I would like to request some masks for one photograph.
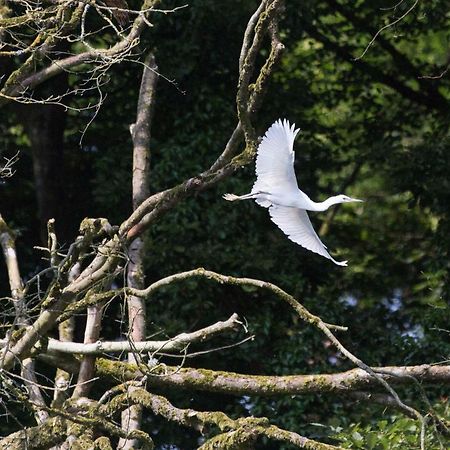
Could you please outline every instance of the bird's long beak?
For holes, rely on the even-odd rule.
[[[354,202],[364,202],[364,200],[353,198],[351,198],[351,201]]]

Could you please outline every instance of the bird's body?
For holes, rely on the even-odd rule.
[[[333,196],[322,202],[315,202],[299,189],[293,166],[295,157],[293,149],[294,139],[299,131],[286,120],[277,120],[268,130],[258,148],[256,163],[256,171],[257,179],[250,193],[240,196],[232,194],[225,194],[223,198],[229,201],[253,199],[261,206],[269,209],[271,220],[293,241],[307,249],[319,254],[331,260],[336,264],[346,266],[346,261],[339,262],[333,259],[326,249],[325,245],[320,240],[313,228],[306,211],[326,211],[330,206],[340,203],[355,201],[362,201],[342,195]]]

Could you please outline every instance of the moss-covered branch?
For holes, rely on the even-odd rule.
[[[194,177],[188,179],[176,186],[151,196],[144,201],[121,226],[119,232],[120,236],[132,240],[141,234],[150,224],[172,208],[180,201],[194,192],[206,189],[216,184],[239,168],[251,162],[256,152],[257,140],[252,121],[263,100],[267,84],[284,47],[279,39],[277,28],[283,5],[282,0],[263,0],[260,6],[250,20],[242,43],[238,90],[236,99],[239,121],[223,151],[209,169]],[[256,69],[256,57],[261,48],[264,37],[268,32],[271,36],[271,44],[269,56],[257,76],[256,83],[250,86],[250,80]],[[243,136],[245,136],[245,147],[238,155],[231,159],[236,153]]]
[[[250,375],[225,371],[217,371],[197,368],[165,366],[150,367],[145,372],[148,386],[180,389],[189,391],[194,390],[227,394],[232,395],[257,395],[261,396],[290,395],[313,393],[340,395],[355,391],[376,389],[379,385],[373,377],[362,369],[354,369],[343,372],[320,374],[278,376],[262,375]],[[386,380],[395,385],[414,385],[416,381],[423,384],[450,385],[450,365],[433,365],[425,364],[416,366],[390,366],[373,368]],[[144,375],[143,367],[124,362],[113,361],[103,358],[97,358],[96,371],[98,376],[122,382],[138,379]],[[71,373],[76,374],[79,368],[79,362],[74,358],[52,354],[39,354],[39,359],[55,367],[59,367]]]
[[[175,387],[185,390],[197,390],[238,395],[257,395],[268,396],[284,394],[291,395],[309,393],[345,393],[349,391],[365,389],[374,389],[378,387],[377,380],[365,371],[361,369],[353,369],[348,371],[329,374],[295,375],[283,376],[261,376],[183,367],[158,366],[150,368],[146,373],[148,375],[147,382],[150,386],[167,387]],[[374,368],[377,372],[383,373],[383,378],[393,384],[413,384],[415,379],[423,383],[445,384],[450,386],[450,366],[419,365],[421,366],[393,366]],[[106,376],[119,380],[131,380],[143,375],[140,369],[135,365],[103,359],[98,359],[97,364],[97,375]]]
[[[245,442],[253,441],[260,436],[264,436],[270,439],[288,442],[300,448],[312,450],[336,450],[340,448],[315,441],[286,430],[281,429],[273,425],[265,418],[247,417],[233,420],[221,411],[210,411],[202,412],[191,409],[181,409],[174,406],[164,397],[150,393],[140,388],[135,388],[134,390],[118,395],[105,405],[99,409],[99,413],[105,416],[110,416],[115,414],[131,404],[137,404],[170,421],[202,431],[208,426],[215,426],[222,432],[202,445],[201,449],[240,449]]]
[[[295,312],[305,321],[314,325],[321,324],[327,328],[335,329],[345,331],[345,327],[330,324],[323,322],[321,318],[311,313],[292,296],[277,286],[271,283],[256,279],[241,277],[236,277],[224,275],[219,273],[201,268],[191,270],[171,275],[159,280],[142,290],[130,288],[124,288],[124,292],[128,295],[134,295],[146,298],[151,296],[158,290],[173,283],[183,281],[190,278],[196,277],[200,277],[215,281],[220,284],[225,284],[243,287],[250,286],[270,291],[292,307]]]
[[[387,383],[385,379],[370,367],[348,350],[333,333],[332,329],[345,329],[342,327],[328,324],[319,317],[311,313],[291,295],[287,293],[277,286],[271,283],[249,278],[240,278],[227,276],[200,268],[166,277],[143,290],[131,289],[127,288],[126,292],[130,294],[144,297],[150,295],[153,291],[173,282],[196,276],[201,276],[216,281],[216,282],[241,286],[251,286],[268,290],[275,294],[282,300],[290,305],[302,320],[312,325],[322,332],[343,355],[358,367],[366,372],[379,382],[389,393],[395,400],[400,408],[404,410],[407,414],[414,414],[424,424],[424,418],[420,413],[402,402],[393,388]]]
[[[79,277],[63,289],[58,294],[54,299],[49,299],[48,307],[40,313],[39,317],[29,326],[20,338],[10,348],[5,347],[1,362],[2,368],[10,368],[16,360],[26,358],[30,353],[37,342],[46,336],[47,332],[56,324],[59,317],[66,307],[77,298],[78,295],[103,280],[116,268],[119,260],[120,243],[116,237],[99,247],[98,253],[90,265],[83,271]]]
[[[66,436],[66,430],[65,421],[58,417],[55,417],[48,420],[39,426],[27,428],[11,434],[8,436],[0,440],[0,450],[25,450],[44,449],[49,448],[63,441]]]

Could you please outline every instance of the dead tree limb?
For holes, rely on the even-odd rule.
[[[130,128],[133,144],[132,191],[132,202],[134,211],[149,196],[150,168],[151,151],[150,146],[152,120],[155,101],[158,68],[156,64],[154,53],[150,52],[145,59],[137,106],[136,122]],[[126,297],[128,314],[128,338],[132,345],[144,341],[146,336],[146,308],[145,301],[140,297],[131,295]],[[137,237],[131,244],[128,250],[127,279],[127,287],[144,287],[144,241],[142,237]],[[121,412],[122,429],[128,432],[141,429],[142,413],[142,407],[138,405],[133,405]],[[127,450],[135,448],[139,443],[135,440],[122,438],[119,442],[119,447]],[[139,353],[131,350],[128,356],[129,362],[138,363]],[[131,385],[130,392],[134,389]]]
[[[29,326],[29,322],[26,305],[24,297],[24,289],[20,272],[15,243],[14,233],[8,226],[0,213],[0,243],[6,263],[10,287],[12,301],[14,305],[15,313],[15,325],[19,330]],[[35,361],[30,358],[25,358],[21,363],[21,376],[25,383],[31,403],[34,405],[35,415],[37,423],[41,423],[48,419],[48,414],[41,408],[46,405],[44,398],[37,382],[35,370]],[[11,342],[7,342],[5,349],[9,346]]]

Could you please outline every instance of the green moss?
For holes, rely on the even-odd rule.
[[[254,448],[253,444],[256,436],[248,430],[242,429],[237,430],[221,434],[218,435],[210,439],[201,446],[198,450],[249,450]]]
[[[106,437],[102,436],[103,437],[100,437],[94,441],[94,450],[112,450],[112,448],[110,440]]]
[[[143,374],[139,371],[139,367],[135,364],[115,361],[111,361],[107,359],[103,358],[96,358],[96,373],[100,376],[106,376],[111,377],[118,381],[131,380],[137,378]]]
[[[19,340],[20,340],[25,333],[26,332],[26,328],[24,326],[23,328],[17,329],[12,332],[11,336],[11,340],[10,344],[13,345]]]
[[[62,324],[75,314],[84,310],[88,307],[96,305],[104,301],[111,299],[116,293],[112,291],[105,292],[101,293],[96,293],[95,290],[89,290],[87,294],[80,300],[76,302],[69,305],[61,316],[58,318],[57,323]]]

